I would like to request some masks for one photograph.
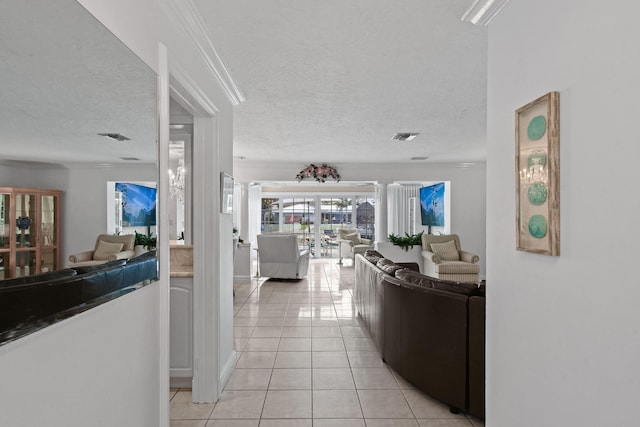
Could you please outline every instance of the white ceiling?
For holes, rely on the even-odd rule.
[[[486,50],[486,29],[459,21],[472,0],[194,0],[207,26],[214,43],[248,100],[235,109],[234,155],[249,160],[295,161],[302,164],[329,162],[407,162],[413,156],[429,156],[428,162],[472,162],[485,160]],[[97,163],[123,163],[122,157],[138,157],[140,162],[156,162],[156,75],[74,0],[50,2],[0,0],[0,160],[42,161],[56,163],[88,162]],[[96,134],[100,132],[120,132],[133,140],[126,142],[113,142]],[[390,139],[397,132],[421,132],[412,142],[397,142]]]
[[[59,163],[87,162],[94,163],[123,163],[122,157],[135,157],[141,160],[133,162],[155,162],[157,149],[156,79],[155,73],[150,69],[74,0],[30,1],[0,0],[0,116],[0,160],[14,160]],[[132,141],[116,142],[96,134],[117,132],[129,137]]]
[[[429,156],[428,162],[472,162],[485,160],[486,147],[486,28],[460,22],[461,17],[472,0],[289,0],[195,0],[215,46],[248,100],[235,109],[234,155],[249,160],[268,160],[310,162],[408,162],[413,156]],[[397,142],[390,139],[397,132],[421,132],[412,142]]]

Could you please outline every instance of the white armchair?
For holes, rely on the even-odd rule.
[[[281,233],[267,233],[257,235],[259,266],[260,275],[273,278],[292,279],[301,279],[307,276],[309,264],[309,250],[300,251],[298,244],[298,239],[295,234]]]
[[[96,239],[94,250],[85,251],[80,253],[70,255],[69,260],[68,267],[75,267],[97,265],[119,259],[127,259],[135,256],[134,247],[135,235],[118,235],[100,234]]]
[[[422,254],[424,261],[424,274],[433,277],[445,280],[450,280],[462,282],[478,282],[480,268],[478,256],[467,251],[461,250],[460,243],[458,235],[453,234],[449,235],[433,235],[423,234],[422,239]]]
[[[355,260],[355,255],[359,253],[362,254],[368,250],[374,249],[373,240],[362,238],[358,230],[357,229],[339,228],[337,230],[338,235],[336,240],[339,244],[339,259],[338,264],[342,264],[342,257],[349,257]]]

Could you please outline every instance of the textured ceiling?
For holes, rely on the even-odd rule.
[[[472,0],[194,0],[216,47],[248,99],[235,110],[234,155],[248,159],[307,162],[407,162],[413,156],[429,156],[428,162],[477,162],[485,159],[486,49],[486,28],[462,23],[460,18]],[[156,76],[74,0],[28,1],[0,0],[0,160],[111,163],[123,163],[122,157],[136,157],[147,163],[156,161]],[[120,132],[133,140],[116,143],[95,134],[100,132]],[[421,132],[412,142],[395,142],[390,139],[397,132]]]
[[[234,155],[249,160],[268,160],[310,162],[407,162],[413,156],[429,156],[428,162],[471,162],[484,160],[486,148],[486,29],[459,21],[472,0],[232,0],[195,0],[215,46],[248,100],[235,109]],[[397,142],[390,140],[396,132],[421,132],[412,142]]]
[[[0,159],[7,160],[40,161],[56,163],[87,162],[94,163],[123,163],[122,157],[137,157],[142,162],[156,162],[156,78],[154,73],[74,0],[38,1],[0,0],[0,116]],[[102,132],[118,132],[130,138],[128,142],[116,142],[96,134]]]

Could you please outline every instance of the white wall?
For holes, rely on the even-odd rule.
[[[14,165],[10,163],[0,164],[0,182],[4,186],[16,186],[59,190],[63,191],[61,209],[62,256],[61,261],[64,267],[70,254],[92,249],[98,234],[107,233],[107,210],[106,185],[107,181],[157,181],[157,166],[149,164],[126,165],[107,167],[96,167],[92,165],[69,165],[65,166],[49,164]]]
[[[479,255],[482,268],[481,274],[484,275],[484,267],[486,263],[485,243],[486,209],[486,188],[485,184],[486,164],[482,163],[444,164],[416,163],[406,164],[368,164],[364,163],[350,164],[346,163],[342,164],[332,163],[339,171],[342,181],[376,181],[383,184],[390,184],[397,181],[411,182],[450,181],[451,207],[451,232],[460,235],[462,245],[467,250]],[[295,181],[295,176],[305,166],[298,163],[265,163],[237,161],[233,164],[236,182],[245,183],[256,181]],[[299,184],[304,185],[305,181]]]
[[[0,347],[0,376],[2,380],[0,399],[3,403],[0,412],[0,426],[29,427],[39,425],[56,426],[135,427],[160,425],[157,394],[148,391],[158,389],[158,359],[154,355],[157,348],[158,324],[158,301],[159,284],[157,282],[143,288],[18,340]]]
[[[640,288],[637,281],[638,219],[640,203],[635,186],[640,182],[638,130],[640,79],[640,58],[637,53],[639,2],[586,0],[542,0],[535,2],[512,0],[489,28],[487,216],[487,426],[637,426],[637,406],[640,393]],[[514,110],[552,90],[560,91],[560,159],[561,255],[557,258],[515,251]]]
[[[156,72],[162,71],[159,45],[166,46],[169,59],[169,71],[176,82],[188,86],[199,98],[212,104],[206,106],[216,108],[216,134],[203,143],[214,145],[211,161],[214,179],[204,183],[212,193],[211,200],[217,200],[219,195],[218,170],[232,171],[232,158],[233,104],[201,54],[189,37],[184,12],[192,4],[174,0],[110,0],[78,0],[82,4]],[[104,394],[110,394],[109,409],[133,420],[135,426],[157,425],[168,426],[168,404],[165,386],[164,360],[168,358],[165,334],[168,340],[168,325],[163,325],[169,313],[165,303],[169,283],[161,280],[158,284],[161,290],[154,295],[144,294],[144,304],[150,303],[159,308],[154,317],[156,329],[148,329],[148,338],[154,345],[139,349],[148,356],[155,375],[152,379],[146,378],[144,373],[136,371],[118,371],[110,381],[105,383]],[[231,265],[231,250],[232,228],[230,219],[219,220],[219,209],[212,205],[206,207],[216,221],[209,222],[207,239],[216,242],[216,250],[198,255],[210,260],[214,274],[203,279],[214,298],[207,300],[215,334],[208,336],[204,356],[219,368],[213,372],[211,381],[221,388],[236,357],[232,347],[232,269],[221,271],[220,260],[228,259],[227,265]],[[80,360],[77,371],[61,370],[73,378],[66,382],[54,375],[59,387],[43,396],[39,394],[28,400],[9,392],[22,381],[27,381],[32,389],[42,386],[49,391],[48,379],[35,375],[22,379],[18,376],[2,377],[3,407],[15,407],[29,412],[41,400],[47,400],[42,404],[56,408],[57,413],[73,414],[76,408],[86,406],[87,410],[79,410],[81,414],[101,414],[95,403],[102,403],[103,399],[74,386],[77,382],[102,378],[100,368]],[[99,223],[105,225],[106,213],[87,211],[92,203],[104,204],[102,195],[93,201],[85,195],[73,196],[71,206],[85,206],[85,213],[72,213],[64,220],[65,234],[74,237],[73,247],[83,247],[94,242],[78,236],[95,235],[95,231],[84,226],[87,216],[99,217]],[[75,169],[69,172],[67,187],[79,190],[86,185],[81,181],[89,177],[89,172]],[[126,359],[129,349],[128,342],[112,340],[113,347],[106,350],[107,354],[117,353]],[[145,380],[145,388],[134,387],[138,399],[121,392],[130,383]],[[99,328],[119,319],[119,309],[97,321]],[[31,349],[20,346],[13,357],[29,360],[33,357]],[[19,425],[21,419],[12,410],[1,425]],[[136,336],[135,330],[121,329],[127,338]],[[101,194],[105,189],[104,181],[115,179],[104,172]],[[152,178],[130,176],[130,180],[155,180],[155,173]],[[98,333],[97,338],[108,343],[110,338]],[[226,248],[230,254],[226,257],[218,252]],[[47,353],[42,346],[35,344],[45,357]],[[47,340],[48,330],[37,338]],[[7,355],[2,354],[0,364],[4,366]],[[98,423],[95,417],[85,416],[81,422],[91,419]],[[218,394],[216,389],[208,395],[216,399]],[[126,422],[115,422],[107,425],[127,425]],[[76,330],[75,340],[80,343],[80,336]],[[165,380],[168,385],[168,361]],[[206,214],[203,212],[193,212],[194,216]],[[69,244],[64,250],[68,253],[72,248]],[[77,399],[67,399],[67,395],[73,395]],[[70,362],[76,359],[71,353]],[[168,92],[165,101],[168,108]]]
[[[194,327],[197,334],[200,322],[214,330],[198,335],[208,342],[200,343],[196,340],[196,349],[203,348],[203,354],[196,353],[196,377],[216,377],[206,380],[220,389],[230,374],[236,355],[233,349],[232,325],[233,317],[232,221],[230,216],[221,215],[219,207],[219,172],[232,172],[233,103],[241,101],[239,94],[233,90],[234,84],[223,71],[223,64],[217,63],[219,59],[194,23],[191,15],[193,2],[177,0],[112,0],[108,2],[101,0],[78,0],[96,17],[152,68],[158,72],[158,44],[162,43],[167,48],[172,89],[178,91],[192,104],[193,111],[187,108],[194,117],[194,153],[207,153],[206,158],[200,159],[207,164],[207,171],[199,175],[194,171],[194,189],[205,187],[209,197],[201,198],[199,208],[194,203],[194,226],[199,218],[206,218],[204,229],[194,236],[194,291],[196,295],[203,286],[209,297],[205,308],[210,322],[196,321]],[[209,392],[198,401],[216,401],[219,393]],[[202,387],[194,383],[194,396],[203,396]],[[210,374],[197,368],[200,362],[211,368]],[[193,33],[201,48],[196,48]],[[206,149],[199,150],[198,144],[206,145]],[[204,140],[199,139],[198,135],[206,135]],[[199,272],[206,272],[199,280]],[[223,84],[232,89],[223,90]],[[209,117],[215,109],[215,118]],[[209,58],[203,57],[203,50]]]
[[[157,182],[157,165],[142,165],[120,166],[101,168],[81,166],[71,166],[68,171],[70,180],[64,194],[62,231],[63,239],[63,264],[65,264],[69,254],[93,249],[97,234],[107,233],[107,211],[113,207],[107,205],[107,181],[129,182],[144,181]],[[125,229],[125,234],[133,234]]]

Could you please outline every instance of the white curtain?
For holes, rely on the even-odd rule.
[[[375,186],[375,242],[382,242],[386,241],[388,235],[387,228],[387,185],[378,183]]]
[[[257,248],[257,235],[260,231],[261,221],[261,186],[258,184],[250,184],[248,188],[248,224],[247,237],[251,243],[253,248]]]
[[[404,235],[404,233],[410,233],[409,214],[409,199],[413,197],[417,198],[416,209],[419,209],[419,191],[422,185],[413,185],[391,184],[387,188],[387,210],[388,214],[387,221],[389,234]]]
[[[242,184],[238,183],[234,183],[233,194],[233,227],[237,229],[240,234],[242,232],[241,228],[242,222]]]

